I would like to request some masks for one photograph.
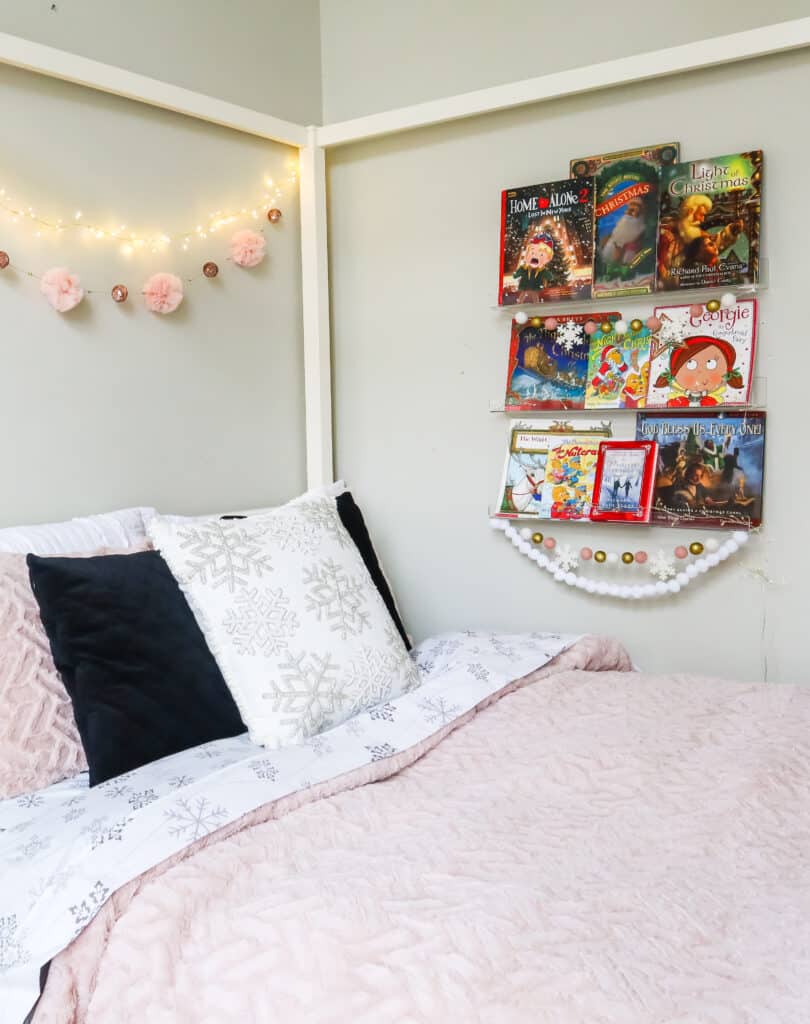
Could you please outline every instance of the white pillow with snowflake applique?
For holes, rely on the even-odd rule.
[[[254,742],[273,748],[293,744],[336,725],[371,706],[391,699],[419,685],[419,676],[356,547],[340,519],[333,499],[317,497],[293,502],[241,520],[223,520],[216,517],[183,521],[158,516],[149,523],[149,535],[183,590]]]

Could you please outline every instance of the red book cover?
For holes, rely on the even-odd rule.
[[[650,521],[656,480],[657,443],[648,441],[606,441],[600,443],[595,478],[590,518],[595,521],[629,522],[646,523]]]

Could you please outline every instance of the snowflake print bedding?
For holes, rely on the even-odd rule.
[[[185,522],[156,516],[149,525],[149,535],[183,590],[254,742],[273,748],[300,741],[332,727],[371,706],[406,693],[419,681],[400,635],[353,541],[341,521],[334,500],[314,495],[242,520],[226,521],[216,517]]]
[[[422,682],[417,689],[372,707],[338,727],[272,753],[244,736],[220,740],[167,757],[89,789],[86,774],[28,795],[0,803],[0,1024],[20,1024],[37,999],[40,969],[71,942],[81,957],[85,942],[84,930],[100,913],[117,915],[151,870],[164,870],[214,838],[224,841],[251,822],[279,817],[297,805],[398,773],[484,705],[515,687],[514,679],[532,680],[569,666],[629,669],[629,662],[622,648],[614,641],[551,634],[501,635],[466,633],[425,640],[410,656]],[[63,982],[57,960],[52,966],[46,994],[35,1016],[36,1023],[83,1020],[82,1000],[76,992],[64,1001],[53,995]]]

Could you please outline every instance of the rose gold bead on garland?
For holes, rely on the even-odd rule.
[[[122,284],[116,284],[111,291],[111,298],[117,303],[122,303],[126,301],[128,297],[128,290],[126,286]]]
[[[698,318],[702,316],[704,308],[702,304],[696,303],[691,305],[689,310],[690,314],[693,318]]]
[[[689,544],[689,550],[692,555],[698,555],[702,554],[704,550],[704,545],[700,542],[696,541]]]
[[[544,328],[549,331],[553,331],[557,329],[558,323],[557,319],[554,317],[547,317],[544,323]]]
[[[654,315],[647,318],[646,323],[647,328],[651,331],[656,331],[660,329],[661,325],[661,319]]]
[[[721,305],[720,301],[716,299],[712,299],[706,303],[706,307],[709,312],[716,312],[720,309]]]
[[[536,532],[532,534],[531,541],[536,545],[543,543],[544,536],[541,532]]]
[[[594,552],[593,558],[596,562],[601,564],[605,562],[607,557],[606,552],[602,550],[598,550]]]
[[[218,265],[212,261],[208,261],[204,263],[202,270],[205,277],[210,279],[214,278],[218,275],[219,271]]]
[[[552,537],[546,537],[543,542],[544,547],[549,550],[553,550],[556,545],[556,540]]]
[[[640,319],[633,319],[630,324],[631,328],[634,332],[640,331],[644,325]]]
[[[621,554],[621,559],[624,564],[628,565],[632,564],[634,560],[634,556],[632,552],[627,551]]]
[[[675,557],[679,559],[684,559],[688,557],[689,552],[687,548],[683,545],[675,546],[674,553]]]
[[[648,561],[648,556],[647,552],[643,550],[638,550],[640,551],[635,552],[635,560],[637,564],[644,564]]]
[[[6,269],[9,265],[10,259],[7,252],[0,250],[0,270]]]
[[[585,334],[589,336],[593,334],[598,328],[598,324],[594,321],[589,319],[585,324],[584,327]]]
[[[593,556],[593,550],[589,547],[583,547],[580,551],[580,558],[584,561],[590,560]]]
[[[277,208],[271,208],[267,213],[268,220],[272,223],[276,223],[280,220],[282,216],[282,212]]]

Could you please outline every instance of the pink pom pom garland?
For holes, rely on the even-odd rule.
[[[40,290],[50,304],[57,312],[65,313],[76,307],[84,297],[84,291],[81,286],[79,277],[63,267],[56,267],[45,272],[41,278]]]
[[[151,276],[144,285],[143,292],[146,308],[151,312],[165,315],[176,311],[184,297],[182,280],[174,274],[161,272]]]
[[[257,266],[264,260],[266,253],[266,242],[263,236],[257,232],[250,229],[244,229],[235,233],[231,238],[230,247],[231,258],[236,265],[245,268],[252,268]]]

